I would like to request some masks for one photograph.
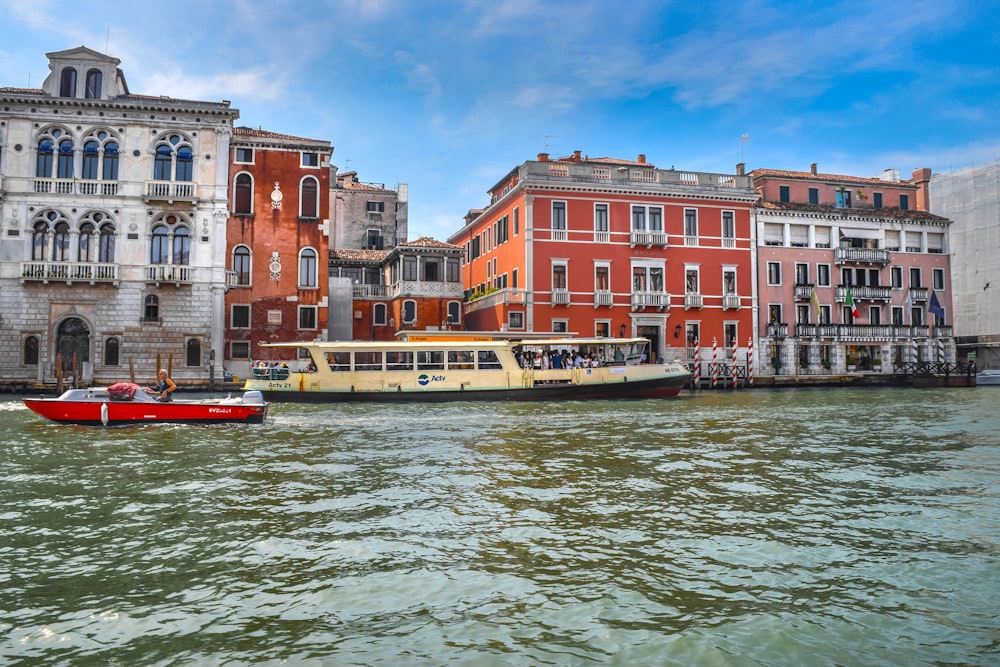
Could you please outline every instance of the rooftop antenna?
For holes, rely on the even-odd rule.
[[[106,28],[106,38],[105,55],[108,55],[109,44],[110,34],[110,24],[108,24]]]
[[[740,149],[740,163],[744,163],[744,145],[748,142],[749,138],[748,134],[745,133],[741,135],[740,142],[741,140]]]
[[[544,135],[543,146],[543,152],[548,153],[550,147],[549,138],[558,138],[558,135]]]

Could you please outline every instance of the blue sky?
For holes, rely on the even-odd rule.
[[[816,161],[821,172],[870,176],[895,167],[906,178],[917,166],[945,172],[996,159],[1000,153],[1000,2],[949,1],[815,2],[567,1],[310,0],[257,2],[252,0],[145,2],[141,0],[0,0],[0,86],[39,86],[48,71],[44,53],[84,45],[120,58],[131,92],[231,102],[241,113],[240,124],[332,142],[338,168],[358,170],[361,181],[410,186],[410,239],[427,235],[443,240],[460,228],[464,214],[489,202],[485,192],[512,168],[542,152],[634,159],[641,152],[658,167],[731,173],[742,157],[748,167],[805,170]]]

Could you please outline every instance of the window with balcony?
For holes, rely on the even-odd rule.
[[[597,203],[594,207],[594,222],[595,242],[607,243],[610,241],[609,228],[609,215],[608,204],[604,203]]]
[[[51,178],[53,174],[54,162],[54,144],[52,140],[48,138],[44,138],[39,141],[37,145],[36,156],[36,169],[35,176],[41,178]]]
[[[736,286],[736,271],[733,269],[723,269],[723,295],[734,295],[737,293]]]
[[[610,291],[610,266],[606,264],[595,265],[595,290],[600,291]]]
[[[698,231],[697,209],[684,209],[684,223],[685,245],[697,245]]]
[[[768,304],[768,324],[778,324],[783,323],[782,312],[782,304]]]
[[[911,267],[909,271],[909,288],[922,288],[922,277],[921,268],[917,267]]]
[[[153,181],[166,181],[189,182],[193,180],[193,150],[190,141],[185,137],[179,134],[171,134],[163,137],[157,142],[154,148]]]
[[[552,265],[552,290],[567,290],[567,265],[562,263]]]
[[[736,237],[734,215],[734,211],[723,211],[721,215],[722,242],[723,248],[736,248]]]
[[[58,147],[57,170],[56,178],[65,179],[72,179],[74,176],[74,148],[73,141],[68,138],[59,142]]]
[[[806,263],[795,263],[795,284],[802,285],[810,284],[809,275],[809,265]]]
[[[699,271],[696,269],[687,269],[685,272],[685,294],[700,294],[699,277]]]
[[[234,247],[232,259],[232,269],[235,274],[236,285],[243,286],[247,286],[251,284],[251,251],[249,247],[241,244]]]
[[[298,287],[310,289],[318,287],[317,261],[318,257],[316,250],[310,247],[307,247],[300,250],[299,257]]]
[[[894,306],[891,310],[892,324],[895,326],[904,326],[904,315],[903,308]]]
[[[565,240],[567,227],[566,208],[566,202],[562,201],[552,201],[551,217],[551,226],[554,239],[561,239]]]

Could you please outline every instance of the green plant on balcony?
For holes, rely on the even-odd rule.
[[[821,362],[821,366],[827,371],[831,369],[832,365],[830,361],[826,360],[825,360]]]
[[[846,360],[847,364],[848,370],[851,371],[855,370],[857,366],[857,358],[853,356],[848,356]]]

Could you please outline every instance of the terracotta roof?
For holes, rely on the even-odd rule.
[[[36,88],[0,87],[0,94],[19,95],[43,95],[44,91],[39,88]]]
[[[890,218],[935,221],[933,220],[945,221],[949,219],[925,211],[913,210],[902,210],[895,208],[841,208],[831,205],[818,205],[790,202],[780,202],[763,200],[758,202],[757,207],[763,209],[822,213],[830,215],[836,215],[863,216],[881,218]]]
[[[329,251],[329,260],[334,261],[363,262],[371,262],[380,263],[392,250],[341,249],[334,249]]]
[[[141,94],[127,93],[129,94],[120,95],[108,101],[119,102],[132,100],[139,101],[177,103],[183,104],[200,105],[208,105],[230,107],[230,101],[212,101],[175,98],[167,96],[145,95]]]
[[[847,175],[820,173],[771,169],[756,169],[748,173],[754,181],[764,178],[781,178],[843,183],[853,183],[870,185],[895,186],[914,186],[913,180],[888,181],[877,177],[862,177]]]
[[[457,245],[439,241],[430,237],[420,237],[414,241],[410,241],[405,243],[400,244],[400,246],[417,247],[429,247],[445,249],[461,249]]]
[[[262,130],[261,128],[256,129],[245,126],[239,126],[233,128],[233,137],[240,137],[262,139],[275,139],[311,142],[324,140],[312,139]]]
[[[652,163],[608,157],[592,157],[586,156],[579,159],[572,155],[558,158],[556,158],[550,161],[559,162],[588,163],[602,163],[616,165],[636,165],[653,167]]]

